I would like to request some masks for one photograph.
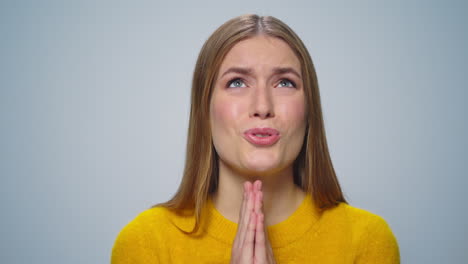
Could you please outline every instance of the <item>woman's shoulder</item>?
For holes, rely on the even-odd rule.
[[[178,233],[177,224],[186,222],[189,217],[179,212],[177,213],[165,207],[157,206],[142,211],[122,228],[115,240],[112,252],[112,263],[148,263],[150,259],[154,258],[154,252],[158,252],[165,247],[165,241],[170,237]]]
[[[155,223],[159,224],[163,223],[167,221],[171,214],[171,211],[167,208],[160,206],[156,206],[144,210],[139,212],[127,225],[155,224]]]
[[[358,256],[362,259],[376,260],[377,261],[368,263],[399,263],[399,248],[397,240],[387,220],[374,212],[344,203],[341,203],[328,212],[328,217],[332,219],[339,219],[342,225],[350,229],[360,245]]]
[[[361,242],[368,243],[369,239],[375,242],[378,241],[388,244],[396,245],[396,238],[389,224],[385,218],[380,215],[366,209],[350,205],[342,202],[335,207],[326,211],[322,217],[324,223],[351,231],[355,237],[361,238]]]
[[[349,223],[350,223],[364,227],[389,227],[388,222],[380,215],[373,212],[369,210],[354,206],[350,205],[351,204],[341,202],[335,207],[326,211],[330,216],[328,217],[338,217]]]
[[[144,230],[146,233],[154,231],[162,231],[167,230],[169,226],[177,225],[182,222],[192,220],[192,215],[187,211],[177,211],[161,206],[156,206],[151,208],[146,209],[137,214],[132,220],[125,225],[121,232],[121,233],[126,231],[129,233],[137,233]]]
[[[167,209],[162,207],[154,207],[152,208],[146,209],[140,212],[132,219],[127,223],[124,226],[120,231],[118,235],[116,240],[116,244],[121,243],[133,243],[137,241],[143,241],[149,232],[153,232],[155,230],[164,230],[169,222],[168,217],[169,213]]]

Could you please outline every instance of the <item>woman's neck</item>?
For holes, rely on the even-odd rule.
[[[212,198],[214,205],[219,212],[227,219],[237,223],[243,195],[243,182],[250,181],[253,183],[257,179],[262,181],[263,203],[263,210],[265,217],[265,221],[267,226],[273,225],[285,220],[297,209],[305,197],[305,193],[294,183],[293,176],[293,170],[292,166],[284,170],[274,174],[259,176],[251,176],[242,174],[231,169],[220,161],[219,166],[219,178],[217,191],[213,194]]]

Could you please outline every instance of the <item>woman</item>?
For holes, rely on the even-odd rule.
[[[182,182],[175,196],[169,201],[142,212],[121,231],[113,248],[112,263],[366,263],[399,263],[399,251],[396,239],[385,220],[377,215],[348,205],[344,198],[332,165],[326,141],[317,78],[309,53],[300,39],[286,24],[271,16],[244,15],[229,20],[214,32],[204,45],[198,58],[193,79],[186,163]]]

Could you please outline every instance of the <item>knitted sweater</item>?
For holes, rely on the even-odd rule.
[[[383,218],[367,211],[342,203],[335,207],[319,214],[314,205],[312,197],[308,194],[299,207],[285,220],[272,226],[268,226],[267,230],[275,258],[277,263],[377,263],[400,263],[399,247],[396,239],[389,226]],[[189,214],[181,215],[162,207],[155,207],[142,212],[122,229],[117,238],[113,247],[111,260],[111,264],[148,263],[229,263],[232,245],[237,229],[237,224],[225,218],[214,206],[212,200],[208,199],[205,207],[202,211],[201,227],[197,233],[191,235],[183,233],[193,228],[195,221],[194,217]]]

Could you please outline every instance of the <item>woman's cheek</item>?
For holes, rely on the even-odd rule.
[[[238,118],[241,111],[239,105],[229,100],[221,100],[217,99],[212,106],[211,116],[212,120],[212,135],[214,146],[220,158],[226,161],[232,159],[230,158],[236,145],[235,140],[237,133],[235,132],[240,130],[237,126],[238,122]]]
[[[290,123],[289,124],[288,127],[293,128],[297,126],[299,126],[305,122],[305,106],[303,101],[302,100],[298,100],[296,101],[292,101],[286,104],[283,104],[280,110],[282,112],[281,116],[286,117],[286,122]]]
[[[241,103],[233,100],[225,99],[227,100],[222,100],[218,101],[218,102],[215,109],[215,114],[217,119],[223,121],[224,121],[226,127],[235,125],[236,121],[239,120],[239,119],[241,115],[242,109]]]
[[[231,129],[235,128],[236,120],[236,116],[238,116],[239,110],[238,106],[234,103],[227,100],[221,100],[217,99],[219,100],[214,101],[212,105],[212,109],[211,113],[212,123],[213,137],[221,137],[220,139],[228,133]]]

